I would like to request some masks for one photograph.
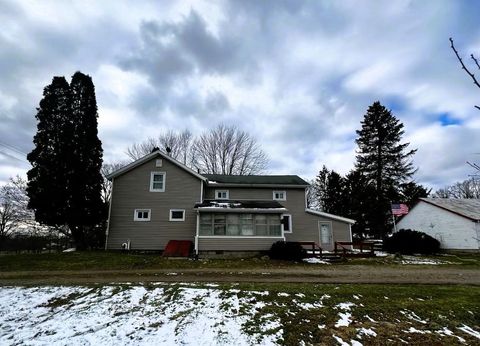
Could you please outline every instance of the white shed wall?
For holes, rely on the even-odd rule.
[[[397,225],[397,230],[402,229],[410,229],[423,232],[439,240],[443,249],[479,249],[480,241],[480,225],[468,219],[455,214],[422,201],[420,201]]]

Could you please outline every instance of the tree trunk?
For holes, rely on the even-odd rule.
[[[86,250],[88,248],[86,239],[84,227],[82,226],[74,225],[76,226],[69,226],[70,229],[72,234],[76,249],[82,251],[82,250]]]

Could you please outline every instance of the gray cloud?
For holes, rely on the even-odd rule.
[[[271,159],[270,173],[297,173],[309,179],[323,164],[345,173],[353,166],[355,132],[366,109],[375,99],[385,102],[406,125],[406,139],[419,149],[415,162],[420,168],[416,180],[435,186],[463,179],[471,172],[464,162],[480,149],[475,147],[474,134],[479,130],[478,113],[472,107],[478,100],[478,93],[460,69],[448,46],[448,37],[453,34],[466,57],[470,47],[480,47],[477,22],[478,4],[445,1],[380,3],[371,2],[359,7],[355,1],[314,2],[293,0],[270,3],[259,1],[206,2],[161,4],[154,2],[131,3],[103,2],[86,6],[81,2],[44,2],[40,7],[33,3],[4,1],[0,13],[2,28],[0,35],[0,139],[26,152],[30,151],[36,122],[34,116],[43,88],[54,75],[64,75],[68,78],[77,70],[92,74],[96,87],[100,118],[100,133],[107,161],[123,159],[123,150],[130,144],[169,128],[187,128],[196,133],[222,122],[236,125],[256,136]],[[0,154],[0,181],[4,181],[15,172],[25,172],[25,164]],[[439,113],[461,120],[461,126],[443,127],[438,124]]]

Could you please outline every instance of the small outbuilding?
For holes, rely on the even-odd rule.
[[[397,224],[396,229],[410,229],[423,232],[435,238],[440,241],[441,248],[455,250],[480,250],[480,200],[476,199],[423,198],[420,198],[418,202]]]

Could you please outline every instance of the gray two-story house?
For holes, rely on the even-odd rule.
[[[112,182],[112,193],[109,214],[106,249],[121,249],[123,244],[134,250],[164,250],[169,240],[188,240],[192,242],[196,253],[208,252],[249,251],[268,251],[273,243],[280,240],[314,242],[324,250],[332,250],[335,241],[352,241],[351,226],[355,221],[346,218],[308,209],[306,202],[306,190],[308,183],[296,175],[260,175],[238,176],[201,174],[194,171],[160,151],[156,151],[112,173],[108,177]]]

